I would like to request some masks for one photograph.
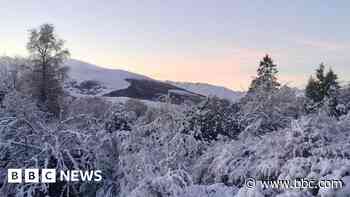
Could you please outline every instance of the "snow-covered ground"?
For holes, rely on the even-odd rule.
[[[128,97],[102,97],[95,94],[83,94],[80,98],[65,97],[59,117],[50,116],[46,108],[41,109],[37,99],[27,92],[37,92],[26,86],[18,89],[14,88],[13,72],[8,71],[9,65],[0,70],[0,87],[8,91],[2,100],[0,111],[0,197],[57,196],[116,197],[294,197],[350,197],[350,87],[341,88],[334,97],[325,98],[324,103],[314,103],[301,96],[303,92],[286,86],[273,90],[257,89],[236,104],[217,99],[209,99],[196,105],[172,105],[166,97],[166,103],[147,100],[132,100]],[[8,169],[17,168],[47,168],[48,166],[57,170],[76,169],[100,169],[105,175],[100,183],[82,182],[61,182],[57,184],[7,184]],[[102,82],[108,89],[128,87],[125,79],[139,75],[118,70],[105,69],[78,61],[71,63],[71,76],[77,80],[76,88],[84,90],[102,87],[95,83],[80,83],[93,80]],[[303,180],[327,180],[342,181],[343,185],[337,188],[327,187],[288,189],[277,183],[267,187],[260,181]],[[138,90],[171,93],[186,94],[191,93],[168,84],[162,84],[158,81],[137,81],[143,85],[131,83],[131,87]],[[215,91],[215,86],[195,84],[186,88],[210,96],[212,90],[218,96],[220,91]],[[243,183],[256,178],[256,184],[252,189]],[[20,82],[26,82],[27,78],[19,78]],[[333,106],[333,100],[337,101],[337,106]]]
[[[201,83],[181,82],[166,81],[166,82],[181,88],[206,96],[210,97],[214,96],[232,101],[236,101],[241,98],[244,94],[243,92],[234,91],[225,87],[212,85],[211,84]]]
[[[69,68],[69,74],[68,72],[69,77],[79,83],[86,81],[97,81],[101,83],[106,89],[98,94],[104,94],[114,90],[118,90],[127,88],[130,84],[124,79],[147,79],[152,80],[149,77],[137,74],[122,70],[118,69],[111,69],[105,68],[92,64],[77,60],[71,59],[66,62],[66,64]]]
[[[155,101],[151,101],[147,100],[137,99],[139,101],[149,107],[156,108],[167,107],[171,106],[173,107],[177,107],[177,106],[173,104],[169,104]],[[125,104],[131,98],[125,97],[102,97],[107,101],[109,101],[113,103],[121,103]]]

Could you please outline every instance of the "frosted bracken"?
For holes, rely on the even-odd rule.
[[[10,80],[3,80],[0,85],[4,93],[1,100],[0,119],[0,196],[33,197],[79,196],[90,197],[187,197],[308,197],[316,196],[327,197],[344,197],[350,195],[350,139],[349,88],[340,89],[337,109],[341,110],[340,116],[332,116],[330,106],[326,102],[311,112],[306,110],[315,106],[304,97],[296,94],[294,89],[283,86],[269,92],[256,90],[253,94],[248,94],[234,103],[216,98],[206,98],[200,104],[190,105],[186,104],[174,105],[169,99],[162,103],[123,99],[123,102],[99,96],[69,95],[63,101],[63,110],[59,117],[55,117],[37,106],[35,99],[21,89],[16,89]],[[5,181],[9,168],[96,169],[103,170],[103,180],[98,183],[83,182],[48,184],[10,184]],[[307,189],[275,189],[265,188],[259,183],[253,190],[244,184],[249,177],[259,180],[300,179],[338,179],[343,181],[345,187],[338,189],[325,188]],[[10,60],[5,62],[0,74],[7,79],[14,79],[9,70],[9,65],[15,65]],[[115,88],[126,84],[113,84]]]

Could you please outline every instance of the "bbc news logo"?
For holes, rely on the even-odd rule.
[[[64,171],[58,171],[55,169],[23,169],[25,170],[19,169],[8,169],[8,183],[56,183],[56,181],[67,182],[98,182],[102,181],[102,171],[98,170],[92,171],[70,170]]]

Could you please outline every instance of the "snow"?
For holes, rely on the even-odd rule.
[[[225,185],[221,183],[222,184],[215,184],[207,186],[197,185],[195,185],[185,188],[184,192],[182,195],[182,197],[232,197],[238,192],[238,188],[234,186],[230,187],[226,186]]]
[[[192,93],[181,90],[172,89],[172,90],[167,91],[170,93],[174,93],[182,95],[194,95]]]
[[[149,107],[156,108],[160,108],[166,106],[171,106],[176,107],[176,105],[174,104],[162,103],[162,102],[146,100],[140,99],[135,99],[141,102]],[[104,99],[113,103],[126,103],[126,102],[131,99],[127,97],[104,97]]]
[[[100,66],[88,63],[80,60],[70,59],[64,64],[70,68],[68,74],[70,80],[75,81],[79,84],[85,81],[95,81],[100,82],[103,87],[99,89],[95,96],[101,96],[112,91],[124,89],[129,87],[130,83],[125,79],[140,79],[155,80],[150,77],[126,71],[118,69],[110,69]],[[167,83],[189,91],[195,93],[205,96],[213,97],[214,96],[232,101],[236,101],[243,96],[243,92],[234,91],[224,87],[218,86],[202,83],[180,82],[164,81]],[[72,87],[68,88],[72,96],[78,97],[86,94]],[[189,92],[178,90],[171,90],[171,92],[186,95],[190,94]]]
[[[107,89],[102,92],[98,94],[101,95],[109,92],[114,90],[118,90],[127,88],[130,84],[125,79],[144,79],[153,80],[146,76],[141,75],[126,71],[118,69],[110,69],[99,66],[74,59],[70,59],[64,64],[70,68],[68,73],[69,77],[79,83],[90,80],[101,82]]]
[[[152,197],[261,197],[265,196],[278,197],[336,197],[350,196],[350,114],[347,106],[350,106],[350,90],[342,89],[339,108],[345,110],[344,115],[337,117],[330,116],[326,105],[314,112],[305,113],[305,99],[297,95],[293,89],[285,87],[269,92],[259,90],[239,101],[237,109],[218,99],[212,99],[195,106],[132,100],[124,97],[112,98],[91,95],[70,100],[66,97],[60,117],[56,118],[39,108],[36,98],[27,93],[12,88],[16,86],[0,83],[10,90],[2,100],[0,111],[0,160],[6,165],[0,165],[0,196],[14,196],[21,197],[38,196],[37,190],[43,192],[41,196]],[[8,185],[5,181],[8,168],[48,168],[48,166],[59,170],[70,169],[98,169],[105,173],[103,181],[97,184],[84,183],[34,184],[22,184]],[[77,61],[71,60],[72,76],[79,81],[90,80],[103,80],[108,89],[124,87],[125,78],[139,76],[125,71],[99,68],[93,65]],[[286,189],[264,188],[260,180],[342,180],[345,186],[341,188],[322,188],[312,191],[305,188],[292,190]],[[211,132],[232,129],[238,137],[221,136],[214,140],[206,141],[195,137],[209,127]],[[243,184],[249,177],[258,180],[256,187],[249,188]],[[4,80],[8,76],[7,69],[0,73]],[[58,188],[59,192],[51,189]]]
[[[166,82],[176,86],[190,91],[199,94],[210,97],[216,96],[222,99],[226,99],[232,101],[236,101],[242,97],[243,93],[242,92],[234,91],[225,87],[212,85],[203,83],[180,82],[179,82],[167,81]]]

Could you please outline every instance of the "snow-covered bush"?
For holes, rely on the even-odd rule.
[[[205,101],[193,107],[193,108],[186,112],[184,133],[192,134],[196,139],[201,140],[208,141],[217,140],[219,135],[225,136],[231,138],[233,138],[237,136],[241,130],[240,123],[236,118],[236,114],[239,109],[237,105],[229,102],[230,101],[220,99],[215,97],[213,98],[209,98]]]
[[[79,93],[89,95],[96,95],[100,93],[105,89],[106,89],[100,82],[92,80],[88,80],[86,81],[82,81],[79,85],[73,86],[79,90]]]
[[[20,118],[25,119],[29,121],[44,119],[47,117],[47,113],[45,113],[39,110],[37,106],[35,101],[30,97],[22,93],[15,90],[12,91],[7,93],[3,99],[2,104],[3,106],[0,110],[2,114],[2,116],[7,116]]]
[[[129,110],[130,111],[136,112],[135,113],[137,117],[141,117],[144,116],[148,108],[147,105],[138,100],[134,99],[128,99],[125,103],[125,108]]]
[[[0,150],[2,155],[7,157],[1,159],[6,162],[4,168],[1,168],[1,172],[6,169],[11,168],[54,168],[58,170],[64,170],[73,169],[80,170],[97,169],[95,165],[97,156],[96,156],[98,148],[102,143],[104,133],[101,127],[87,119],[73,117],[64,121],[57,123],[53,127],[44,123],[39,120],[30,122],[23,118],[8,118],[4,117],[1,119]],[[84,188],[86,183],[64,183],[46,184],[28,184],[8,185],[5,182],[0,191],[9,195],[14,194],[19,197],[30,196],[47,196],[66,195],[73,196],[87,192]],[[70,127],[71,122],[77,121],[85,121],[86,128],[80,130]]]
[[[25,72],[30,64],[28,60],[24,58],[20,57],[14,57],[2,56],[4,57],[0,57],[0,90],[6,92],[11,91],[15,89],[19,89],[23,82],[22,78]]]
[[[146,180],[139,186],[134,190],[131,192],[130,197],[155,197],[159,196],[164,197],[181,197],[185,188],[193,184],[190,177],[186,172],[182,171],[171,171],[166,174],[166,175],[152,179]]]
[[[344,115],[345,115],[349,112],[350,106],[350,90],[349,86],[342,87],[342,88],[331,86],[328,91],[326,96],[321,101],[317,102],[316,102],[311,99],[306,99],[305,110],[309,113],[315,113],[326,112],[329,116],[338,117]]]
[[[223,183],[227,185],[235,185],[239,187],[243,184],[245,179],[250,177],[262,180],[267,180],[288,179],[292,180],[300,178],[313,178],[319,180],[330,174],[342,174],[339,179],[348,175],[342,172],[337,171],[344,166],[348,166],[350,161],[350,146],[349,142],[350,116],[343,116],[340,122],[324,113],[311,116],[303,117],[298,120],[293,120],[291,126],[281,130],[268,133],[261,137],[249,136],[245,139],[242,139],[223,144],[218,144],[212,148],[208,149],[204,155],[200,157],[194,168],[198,170],[194,174],[194,183],[199,184],[204,184]],[[274,196],[287,191],[270,191]],[[315,194],[322,191],[306,191]]]
[[[291,120],[296,119],[304,114],[304,99],[301,97],[297,97],[295,92],[296,91],[286,86],[284,86],[279,89],[267,92],[262,89],[259,92],[259,88],[253,92],[248,94],[241,100],[240,105],[240,118],[244,128],[243,136],[250,135],[262,135],[269,132],[275,131],[279,129],[289,127]]]
[[[179,195],[182,197],[233,197],[238,192],[238,188],[236,187],[229,186],[231,187],[229,187],[223,184],[215,184],[211,185],[194,185],[185,188],[183,194]]]
[[[67,111],[68,117],[80,114],[91,115],[91,116],[96,118],[101,119],[107,118],[110,114],[108,113],[111,113],[112,103],[103,98],[99,97],[92,97],[89,96],[85,97],[79,97],[74,100],[68,104],[67,109]]]
[[[347,86],[343,88],[338,90],[335,95],[337,99],[337,106],[335,106],[335,110],[337,111],[339,115],[344,115],[348,113],[350,109],[350,86]]]
[[[114,133],[105,135],[101,141],[102,142],[99,146],[99,148],[96,152],[97,159],[96,163],[97,163],[96,167],[101,170],[104,174],[104,178],[102,186],[96,191],[96,196],[101,197],[110,197],[119,196],[120,193],[122,193],[122,187],[126,187],[125,185],[123,186],[124,174],[121,168],[121,144],[124,139],[121,133]]]
[[[115,104],[117,105],[113,106],[112,113],[108,118],[107,116],[107,120],[105,123],[105,128],[108,132],[112,133],[116,131],[121,131],[125,130],[127,131],[131,131],[132,123],[137,119],[136,114],[136,113],[126,109],[122,104]]]

